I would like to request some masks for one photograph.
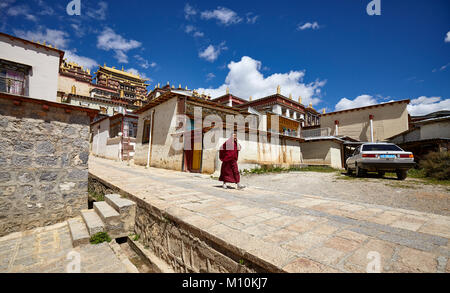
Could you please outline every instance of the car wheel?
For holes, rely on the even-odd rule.
[[[356,177],[362,177],[364,173],[363,171],[364,170],[357,166],[356,164],[356,168],[355,173]]]
[[[398,180],[405,180],[407,177],[407,171],[405,170],[400,170],[396,172]]]
[[[351,170],[349,166],[347,166],[346,173],[348,176],[351,176],[353,172],[352,169]]]
[[[378,175],[381,179],[382,178],[385,176],[385,172],[383,171],[378,171]]]

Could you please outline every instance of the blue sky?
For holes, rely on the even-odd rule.
[[[149,77],[152,89],[156,83],[182,85],[215,96],[224,94],[227,86],[234,95],[247,99],[251,96],[255,99],[276,92],[276,85],[281,85],[283,95],[301,96],[304,104],[313,103],[316,109],[331,111],[402,99],[412,99],[409,112],[415,115],[450,108],[450,0],[381,0],[381,16],[370,16],[365,12],[370,0],[262,1],[125,1],[95,1],[81,0],[81,16],[68,16],[65,9],[70,0],[31,0],[25,1],[3,0],[0,4],[0,31],[21,37],[51,43],[65,50],[68,58],[93,69],[97,64],[114,66]]]

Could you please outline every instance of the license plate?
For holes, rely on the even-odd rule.
[[[397,156],[395,155],[380,155],[380,158],[389,159],[393,159]]]

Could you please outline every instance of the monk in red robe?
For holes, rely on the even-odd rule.
[[[233,183],[237,184],[237,189],[242,189],[246,187],[240,184],[240,176],[237,162],[241,148],[240,144],[237,141],[237,137],[235,133],[228,141],[224,143],[220,149],[219,153],[219,157],[222,162],[221,173],[219,180],[223,182],[223,188],[227,189],[228,187],[227,183]]]

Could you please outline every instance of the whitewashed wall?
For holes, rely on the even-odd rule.
[[[0,58],[10,61],[27,65],[32,67],[29,76],[29,88],[28,95],[32,98],[46,100],[56,102],[57,100],[58,76],[60,60],[60,57],[58,52],[39,47],[29,44],[24,44],[23,42],[16,40],[12,40],[4,36],[0,36]]]

